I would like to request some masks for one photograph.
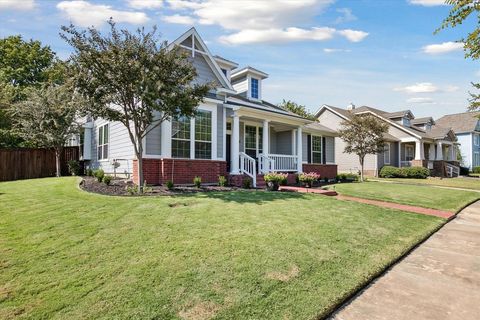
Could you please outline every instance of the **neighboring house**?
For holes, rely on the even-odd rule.
[[[215,87],[198,107],[198,114],[193,118],[183,117],[164,122],[148,134],[144,141],[144,177],[149,184],[160,184],[170,180],[177,184],[192,183],[194,176],[200,176],[205,183],[216,183],[220,175],[232,175],[234,183],[241,183],[241,175],[250,175],[255,185],[257,175],[272,171],[289,172],[316,171],[323,177],[333,178],[336,174],[334,138],[336,134],[333,130],[280,108],[263,100],[263,82],[269,75],[252,67],[238,68],[237,64],[224,58],[212,55],[196,30],[192,28],[169,45],[178,46],[190,53],[192,62],[197,69],[198,77],[195,81],[215,83]],[[128,136],[126,128],[120,123],[98,119],[84,124],[83,156],[90,168],[101,168],[110,174],[114,172],[113,162],[120,164],[115,173],[130,175],[137,181],[137,165],[132,144]]]
[[[480,166],[480,122],[479,120],[480,112],[464,112],[466,113],[461,113],[446,115],[436,121],[437,124],[447,127],[450,127],[455,133],[460,144],[459,148],[461,153],[462,165],[471,169],[474,167]]]
[[[459,175],[456,161],[455,134],[449,127],[440,126],[430,117],[416,119],[410,110],[394,112],[388,112],[365,106],[357,108],[352,104],[345,109],[323,105],[316,114],[319,123],[332,130],[337,131],[341,128],[342,121],[349,120],[354,114],[372,114],[389,125],[388,133],[384,137],[386,141],[385,150],[382,154],[366,155],[364,167],[366,174],[377,176],[380,169],[385,165],[400,167],[417,166],[429,167],[434,175],[443,176]],[[337,137],[335,141],[335,158],[339,172],[357,172],[361,169],[357,155],[344,153],[345,142]]]

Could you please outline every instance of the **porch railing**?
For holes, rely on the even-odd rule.
[[[257,172],[256,163],[255,159],[243,152],[240,152],[239,157],[240,155],[240,173],[245,174],[252,178],[252,183],[254,188],[256,188],[256,184]]]
[[[260,154],[258,159],[259,159],[260,172],[262,173],[266,173],[275,171],[275,160],[271,158],[264,154]]]
[[[274,161],[274,170],[269,170],[272,171],[279,171],[286,172],[291,171],[296,172],[298,168],[297,163],[297,156],[295,155],[270,154],[269,154],[268,157]]]
[[[457,177],[460,175],[460,171],[459,167],[456,166],[448,163],[445,163],[447,176],[448,177],[452,178],[453,177]]]

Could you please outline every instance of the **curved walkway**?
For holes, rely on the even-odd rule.
[[[435,216],[443,218],[448,219],[452,218],[455,214],[455,212],[445,211],[434,209],[425,208],[416,206],[400,204],[389,202],[374,200],[343,195],[339,195],[335,198],[342,200],[353,201],[392,209],[396,209],[404,211]]]
[[[480,318],[480,200],[462,210],[459,214],[397,264],[372,283],[358,295],[334,313],[331,318],[337,320],[363,319],[376,320],[384,319],[395,320],[427,319],[438,320],[476,320]]]

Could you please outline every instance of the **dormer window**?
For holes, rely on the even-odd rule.
[[[403,120],[403,125],[407,127],[410,127],[410,119],[406,117],[404,117]]]
[[[259,91],[258,84],[259,86],[258,79],[252,78],[251,78],[251,97],[255,99],[258,99],[259,97]]]

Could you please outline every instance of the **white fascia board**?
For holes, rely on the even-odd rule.
[[[341,118],[345,120],[349,120],[348,118],[341,114],[336,111],[329,106],[327,105],[322,105],[322,106],[317,112],[315,115],[316,118],[318,118],[324,110],[328,110],[335,114]]]
[[[286,124],[297,126],[302,126],[306,124],[312,122],[309,120],[305,120],[287,115],[284,115],[279,113],[275,113],[271,111],[258,110],[254,110],[250,108],[246,107],[240,107],[237,111],[238,116],[244,116],[256,118],[263,121],[264,120],[273,121]]]
[[[251,73],[260,77],[263,79],[267,78],[269,75],[263,72],[247,67],[240,71],[235,73],[234,71],[231,76],[232,78],[232,79],[240,76],[244,74],[245,73]]]

